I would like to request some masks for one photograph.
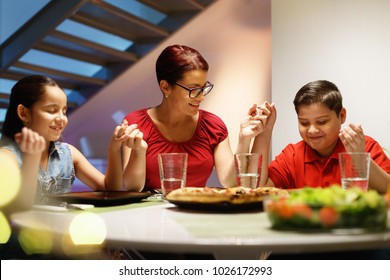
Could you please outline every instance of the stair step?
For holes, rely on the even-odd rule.
[[[24,75],[35,74],[40,74],[47,75],[51,77],[61,84],[62,87],[69,89],[77,89],[81,86],[96,86],[100,87],[106,85],[106,81],[102,79],[74,74],[67,72],[57,70],[32,64],[23,62],[17,62],[12,66],[20,70],[14,72],[18,72]]]
[[[35,47],[35,49],[79,60],[103,66],[105,66],[111,63],[120,62],[126,62],[130,65],[137,61],[138,57],[132,53],[124,51],[120,51],[68,34],[58,31],[53,31],[41,41]]]
[[[179,13],[191,11],[199,12],[203,10],[206,6],[198,1],[193,1],[189,0],[185,1],[160,0],[138,0],[138,2],[140,2],[157,10],[165,14],[170,15],[174,14],[175,13]]]
[[[110,4],[103,2],[89,2],[78,10],[70,19],[80,23],[82,23],[92,27],[127,39],[136,43],[139,40],[143,41],[153,39],[163,40],[170,35],[168,31],[145,20],[139,18]]]

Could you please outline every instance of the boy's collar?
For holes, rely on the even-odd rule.
[[[313,162],[318,160],[322,159],[316,152],[315,150],[310,147],[306,142],[305,145],[305,163]],[[340,139],[339,138],[335,148],[333,152],[329,157],[329,158],[333,158],[338,160],[338,154],[342,152],[345,152],[345,148]]]

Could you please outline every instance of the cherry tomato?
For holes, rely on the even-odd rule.
[[[322,224],[324,227],[331,227],[335,225],[337,223],[339,216],[338,212],[332,207],[328,206],[324,206],[326,207],[321,208],[319,212],[319,216]]]
[[[310,220],[312,216],[312,210],[308,205],[304,204],[297,204],[293,206],[294,213],[295,215],[303,217]]]

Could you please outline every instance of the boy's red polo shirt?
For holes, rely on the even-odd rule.
[[[313,187],[327,187],[333,184],[341,184],[340,168],[339,164],[338,153],[346,151],[341,141],[339,140],[333,153],[329,158],[320,158],[312,148],[303,141],[293,144],[289,144],[271,163],[269,167],[269,177],[277,188],[300,188],[308,186]],[[366,135],[366,140],[365,151],[370,153],[373,160],[383,169],[390,174],[390,160],[386,155],[381,147],[375,140]]]

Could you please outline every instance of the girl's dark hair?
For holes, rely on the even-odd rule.
[[[52,79],[48,77],[40,75],[31,75],[25,77],[21,79],[12,87],[10,97],[9,104],[3,125],[1,142],[5,140],[14,140],[14,135],[19,132],[20,132],[24,125],[22,121],[19,117],[17,113],[17,108],[19,104],[29,108],[39,100],[41,96],[45,91],[46,86],[58,86],[58,84]]]
[[[156,71],[158,83],[162,80],[166,80],[171,85],[183,78],[184,73],[194,70],[199,70],[208,71],[209,67],[208,63],[198,51],[190,47],[182,45],[173,45],[165,48],[159,56],[156,62]]]
[[[331,82],[324,80],[317,80],[309,83],[303,86],[297,93],[293,101],[295,108],[296,113],[298,114],[299,107],[303,105],[309,105],[317,103],[321,103],[328,107],[331,110],[336,112],[338,117],[343,107],[342,101],[342,97],[340,92],[336,85]]]

